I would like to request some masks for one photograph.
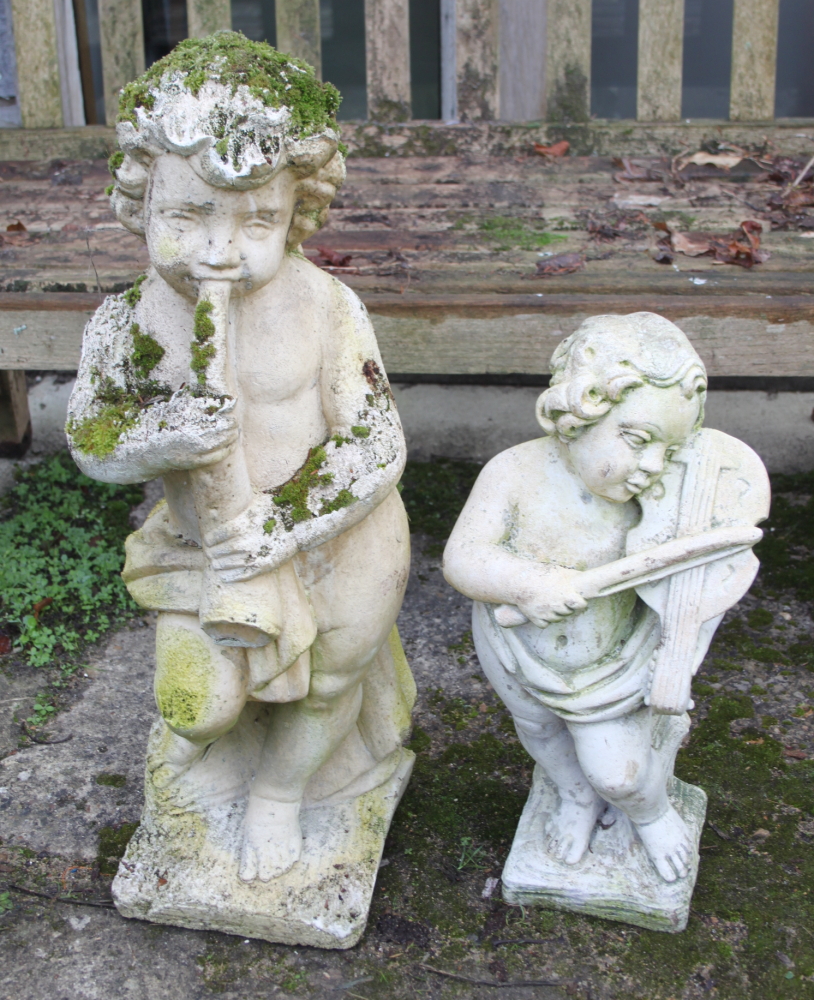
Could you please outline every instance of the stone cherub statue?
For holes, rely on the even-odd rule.
[[[220,32],[207,39],[186,40],[122,92],[111,201],[121,224],[147,241],[151,267],[129,292],[108,297],[88,325],[67,427],[73,455],[84,473],[107,482],[133,483],[163,477],[165,498],[128,542],[124,579],[136,602],[158,613],[155,690],[160,715],[148,748],[145,812],[113,887],[118,906],[126,915],[283,941],[346,948],[361,936],[388,823],[411,771],[412,755],[402,748],[416,691],[395,628],[409,569],[409,525],[396,487],[406,459],[403,435],[367,312],[353,291],[306,260],[299,245],[322,225],[345,170],[335,117],[340,97],[307,65],[233,32]]]
[[[702,426],[707,380],[703,364],[682,331],[654,313],[592,317],[558,346],[551,361],[551,386],[538,398],[537,417],[547,436],[503,451],[484,467],[448,542],[443,563],[446,580],[473,600],[473,637],[479,660],[492,685],[512,713],[519,738],[536,763],[534,785],[503,874],[505,897],[514,902],[543,901],[657,928],[679,931],[685,925],[697,869],[697,843],[705,811],[704,793],[673,778],[675,753],[689,727],[690,685],[726,609],[738,601],[752,583],[758,564],[750,548],[762,535],[755,525],[768,515],[769,485],[761,460],[741,441]]]

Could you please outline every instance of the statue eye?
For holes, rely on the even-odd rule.
[[[256,240],[265,238],[272,232],[272,224],[267,220],[256,218],[247,220],[244,224],[244,229],[249,237]]]
[[[640,448],[646,445],[649,441],[649,437],[641,432],[629,430],[622,430],[622,435],[625,440],[631,447]]]

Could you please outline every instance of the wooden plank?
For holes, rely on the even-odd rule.
[[[187,0],[187,14],[188,36],[193,38],[204,37],[218,30],[231,29],[231,0]]]
[[[122,88],[144,72],[145,66],[143,25],[141,0],[98,0],[106,123],[110,126],[114,125],[118,111],[119,94]]]
[[[456,28],[456,0],[440,0],[440,53],[441,71],[440,75],[441,103],[441,118],[446,122],[457,122],[457,71],[456,48],[457,37]]]
[[[767,120],[774,117],[779,7],[779,0],[734,0],[731,80],[730,97],[730,119],[737,121]]]
[[[26,376],[23,371],[0,371],[0,458],[19,458],[26,452],[30,444],[32,434],[27,392]]]
[[[545,97],[546,118],[551,122],[585,121],[589,120],[591,60],[592,0],[547,0],[546,24]]]
[[[559,339],[573,331],[586,316],[647,310],[657,312],[674,321],[689,335],[713,376],[814,376],[814,296],[793,296],[760,302],[747,295],[710,302],[679,295],[516,295],[404,296],[369,293],[361,295],[373,319],[387,369],[396,372],[431,375],[520,373],[539,374],[548,372],[548,360]],[[75,370],[78,364],[82,329],[101,299],[97,296],[65,293],[40,294],[0,294],[0,362],[4,369]]]
[[[313,66],[319,79],[322,75],[319,0],[276,0],[276,18],[277,48],[281,51],[301,59]]]
[[[365,28],[368,119],[380,122],[401,122],[412,118],[411,94],[409,0],[365,0]]]
[[[546,35],[546,0],[500,0],[500,119],[508,121],[530,121],[543,119],[545,111]]]
[[[637,119],[645,121],[658,122],[680,120],[681,113],[683,62],[684,0],[639,0],[638,74],[637,85]]]
[[[500,106],[499,89],[499,0],[456,0],[456,44],[457,118],[462,121],[490,120],[498,118]]]
[[[18,81],[18,100],[20,107],[23,128],[58,128],[63,126],[62,103],[58,59],[55,15],[53,0],[11,0]]]

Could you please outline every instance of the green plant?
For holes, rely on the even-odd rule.
[[[525,219],[513,217],[496,216],[479,222],[479,229],[494,246],[495,250],[508,250],[512,249],[535,250],[548,246],[565,237],[543,231],[545,224],[543,220]]]
[[[5,891],[5,892],[0,893],[0,914],[12,909],[14,905],[9,892]]]
[[[458,871],[462,871],[467,869],[478,870],[484,870],[490,867],[484,863],[486,851],[481,847],[475,846],[471,837],[462,837],[460,842],[461,844],[461,852],[456,866]]]
[[[0,629],[13,637],[14,645],[30,665],[46,666],[59,657],[69,664],[87,642],[95,641],[136,607],[129,597],[120,576],[123,560],[123,542],[130,530],[129,510],[142,499],[141,487],[99,483],[81,474],[66,451],[28,469],[19,471],[17,484],[0,502],[0,620]],[[35,703],[35,717],[49,714],[44,698]]]

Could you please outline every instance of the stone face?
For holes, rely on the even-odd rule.
[[[558,346],[551,360],[552,385],[537,399],[536,416],[547,437],[509,448],[486,464],[448,542],[443,562],[446,580],[473,600],[473,640],[483,670],[513,716],[519,738],[536,763],[534,785],[502,877],[508,902],[540,902],[669,931],[684,929],[695,879],[706,798],[702,790],[677,782],[673,775],[676,752],[690,725],[691,682],[725,613],[749,589],[759,565],[750,548],[762,537],[755,525],[769,515],[769,481],[760,459],[746,445],[720,432],[701,428],[708,379],[701,360],[679,328],[653,313],[591,318]]]

